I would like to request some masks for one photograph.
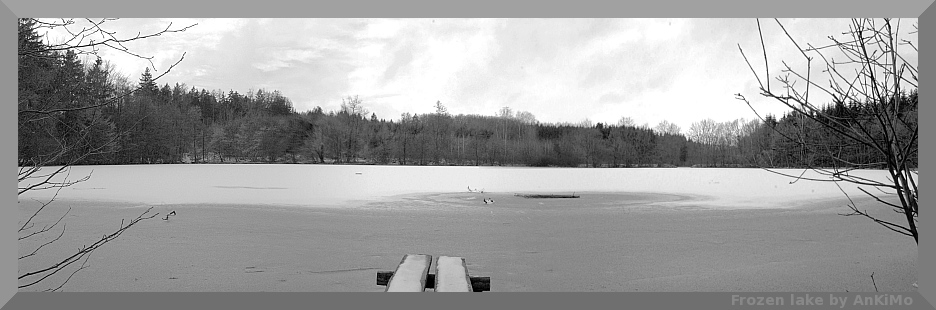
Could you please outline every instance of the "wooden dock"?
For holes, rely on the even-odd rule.
[[[468,274],[465,259],[461,257],[440,256],[436,262],[436,274],[428,274],[432,261],[432,256],[423,254],[407,254],[394,271],[377,271],[377,285],[387,285],[386,292],[424,292],[428,287],[438,292],[479,292],[490,291],[490,277],[473,277]]]

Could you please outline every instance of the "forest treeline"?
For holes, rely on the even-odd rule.
[[[113,66],[100,58],[82,58],[70,50],[63,52],[48,48],[34,25],[19,23],[18,103],[19,115],[18,150],[20,167],[35,162],[66,164],[232,163],[240,162],[396,164],[405,165],[497,165],[591,167],[703,166],[708,167],[798,167],[834,165],[830,157],[870,165],[884,161],[866,146],[837,140],[831,129],[810,119],[786,113],[778,118],[768,114],[763,120],[697,121],[685,130],[665,121],[654,127],[637,125],[625,116],[616,124],[582,122],[574,124],[546,124],[538,122],[533,114],[504,108],[493,115],[451,115],[442,101],[435,102],[435,113],[407,114],[388,120],[367,111],[367,103],[356,96],[344,98],[338,111],[324,111],[320,106],[310,111],[296,111],[291,100],[276,90],[227,91],[199,89],[179,83],[159,85],[148,68],[138,79],[119,75]],[[900,114],[908,122],[917,122],[917,91],[901,96]],[[824,111],[845,119],[870,106],[856,101],[850,105],[827,106]],[[865,123],[873,130],[872,120],[855,118],[850,123]],[[65,148],[69,154],[56,154]]]

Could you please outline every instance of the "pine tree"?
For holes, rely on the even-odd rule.
[[[142,74],[140,79],[139,86],[140,88],[138,92],[140,96],[151,96],[156,95],[159,89],[157,85],[153,79],[153,77],[148,67],[147,67]]]

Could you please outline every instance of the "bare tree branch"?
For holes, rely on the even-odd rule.
[[[801,126],[790,134],[772,127],[775,133],[811,154],[823,154],[834,164],[831,169],[813,167],[811,162],[800,163],[808,167],[797,176],[769,169],[764,170],[794,179],[790,183],[804,180],[835,183],[850,201],[851,214],[866,217],[887,228],[918,240],[917,225],[917,172],[910,170],[909,165],[916,164],[918,127],[902,114],[904,96],[902,83],[917,88],[918,72],[898,51],[898,46],[908,45],[916,51],[914,43],[899,38],[900,20],[885,19],[879,24],[870,19],[853,19],[844,35],[851,36],[849,40],[839,40],[830,36],[831,44],[817,47],[808,43],[805,49],[798,43],[779,20],[775,19],[778,25],[799,53],[806,59],[805,72],[794,69],[784,61],[781,75],[774,78],[788,91],[786,95],[778,94],[763,86],[759,74],[748,61],[740,44],[739,48],[760,87],[761,95],[779,102],[799,116],[821,126],[820,135],[824,132],[838,138],[854,142],[858,146],[867,147],[883,160],[865,163],[852,162],[832,152],[832,147],[853,147],[846,143],[818,146],[805,140],[807,130]],[[907,226],[883,220],[858,209],[838,183],[842,181],[858,185],[858,189],[876,201],[906,216]],[[810,100],[810,88],[816,88],[832,97],[835,105],[843,107],[847,104],[855,104],[855,108],[843,108],[844,115],[832,115]],[[823,86],[813,80],[811,73],[812,59],[808,53],[816,53],[825,66],[823,70],[828,79],[828,86]],[[886,182],[879,181],[853,174],[853,170],[884,166],[889,174]],[[900,205],[885,200],[860,186],[870,186],[885,194],[894,194],[900,199]],[[841,62],[828,57],[823,53],[834,48],[847,59]],[[742,100],[762,121],[763,119],[744,96],[737,94],[735,99]],[[808,169],[830,179],[803,177]],[[762,30],[758,21],[758,31],[765,56]],[[847,71],[853,71],[853,77],[845,77]],[[883,189],[892,189],[894,193],[888,193]],[[767,70],[767,78],[772,78]]]
[[[35,133],[47,135],[49,149],[39,149],[25,157],[21,154],[18,163],[18,196],[31,191],[55,189],[55,193],[50,200],[41,204],[19,227],[20,241],[37,239],[56,228],[61,223],[62,231],[49,241],[41,241],[31,252],[20,255],[19,260],[39,257],[47,246],[60,241],[66,230],[64,219],[70,212],[70,208],[53,223],[35,231],[37,216],[56,200],[61,189],[88,180],[93,172],[77,180],[70,180],[71,166],[95,155],[108,153],[117,140],[127,133],[130,129],[119,130],[105,137],[91,137],[103,116],[95,111],[114,104],[139,91],[142,87],[117,89],[115,97],[108,91],[99,97],[77,103],[76,99],[53,94],[45,97],[34,94],[20,95],[18,115],[21,133],[25,124],[36,124]],[[44,20],[34,19],[20,19],[20,34],[33,39],[26,39],[30,47],[24,49],[21,36],[19,55],[21,61],[20,70],[24,70],[23,60],[36,59],[57,61],[65,55],[97,54],[102,48],[110,48],[135,57],[148,60],[152,67],[152,56],[144,56],[131,50],[124,44],[165,34],[185,31],[198,24],[173,29],[171,22],[165,29],[147,34],[139,33],[131,37],[118,37],[115,32],[105,30],[101,25],[117,19],[100,19],[83,19],[88,25],[78,27],[75,19]],[[33,270],[21,270],[18,279],[20,288],[32,287],[73,266],[77,262],[81,263],[64,280],[45,291],[59,291],[76,274],[87,267],[88,258],[97,249],[118,237],[128,229],[141,221],[155,218],[160,213],[152,214],[150,208],[129,222],[123,221],[117,229],[62,259],[55,259],[52,264]],[[41,29],[62,29],[70,36],[61,43],[51,44],[41,42],[42,35],[34,31]],[[184,52],[181,57],[151,81],[156,81],[173,70],[186,57]],[[80,115],[82,123],[65,121],[62,116]],[[140,123],[147,115],[143,115],[132,127]],[[33,70],[45,70],[40,66],[33,66]],[[104,79],[111,83],[105,72]],[[49,127],[56,127],[55,132]]]
[[[151,219],[157,216],[159,213],[147,215],[151,211],[153,207],[151,207],[125,225],[122,222],[119,229],[112,233],[104,236],[90,245],[82,247],[75,253],[68,257],[48,267],[41,269],[24,273],[18,276],[19,280],[32,277],[40,277],[40,278],[26,284],[19,285],[20,289],[34,285],[57,273],[75,262],[88,255],[95,250],[107,243],[114,240],[122,234],[128,229],[141,221]]]
[[[61,232],[58,236],[51,240],[47,242],[42,244],[35,249],[29,254],[21,256],[17,259],[21,260],[25,258],[30,257],[36,254],[45,246],[53,243],[61,238],[64,234],[66,230],[66,227],[67,223],[62,225],[64,226],[63,227]],[[22,240],[28,238],[29,236],[19,239]]]
[[[55,288],[51,289],[47,289],[46,291],[57,292],[55,291],[60,291],[63,286],[69,282],[72,277],[80,271],[83,270],[89,266],[88,264],[87,266],[87,261],[91,256],[94,253],[88,253],[85,257],[80,266],[73,271],[71,273],[65,280],[60,283],[60,285]]]
[[[85,19],[91,26],[85,27],[76,32],[72,31],[69,27],[75,24],[74,19],[64,20],[58,23],[45,22],[37,19],[33,19],[45,28],[61,28],[67,31],[72,37],[61,43],[55,44],[51,44],[47,47],[47,51],[57,51],[76,50],[80,53],[96,54],[99,48],[103,46],[119,51],[138,58],[148,60],[152,67],[152,62],[153,56],[143,56],[133,52],[123,44],[130,42],[156,37],[169,33],[178,33],[183,32],[197,25],[197,23],[180,28],[173,29],[171,23],[161,30],[153,33],[145,34],[138,32],[135,36],[126,38],[118,38],[115,32],[106,31],[100,26],[106,22],[118,20],[111,18],[105,18],[97,22],[90,19]],[[103,39],[99,41],[95,41],[87,38],[99,35]],[[29,51],[20,51],[20,56],[28,55]],[[92,49],[90,51],[84,50],[88,48]]]

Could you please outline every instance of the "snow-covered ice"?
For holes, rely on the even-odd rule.
[[[844,197],[838,186],[831,182],[798,181],[760,169],[678,168],[601,169],[575,168],[434,167],[258,164],[254,165],[239,164],[235,165],[141,165],[119,166],[76,166],[71,169],[70,180],[91,174],[90,180],[62,190],[59,196],[74,200],[117,201],[154,204],[166,203],[267,204],[307,206],[336,206],[358,200],[371,200],[400,194],[439,192],[467,192],[466,188],[483,189],[490,193],[537,192],[609,192],[658,193],[699,196],[706,198],[692,203],[717,208],[775,208],[792,207],[803,201]],[[886,171],[858,171],[860,175],[883,181],[888,177]],[[19,198],[49,197],[55,192],[48,190],[26,193]],[[864,195],[851,184],[839,183],[849,195]],[[783,169],[778,171],[792,175],[801,175],[802,169]],[[818,177],[815,173],[808,171],[803,177]]]
[[[19,270],[36,270],[113,230],[122,221],[139,215],[147,207],[161,215],[177,210],[176,217],[143,221],[90,257],[88,265],[63,288],[70,291],[384,291],[374,283],[376,271],[393,270],[407,253],[465,257],[472,276],[491,276],[491,291],[874,291],[868,275],[873,272],[881,290],[911,290],[916,278],[916,246],[912,239],[892,232],[865,218],[838,216],[848,211],[842,193],[833,183],[798,181],[757,169],[605,169],[292,165],[236,165],[79,166],[70,171],[73,179],[92,173],[89,180],[62,190],[56,200],[35,222],[37,227],[53,223],[66,212],[67,231],[59,242],[42,249],[43,255],[19,260]],[[21,222],[39,206],[32,198],[50,198],[54,190],[25,193],[18,198]],[[900,222],[900,215],[866,198],[857,203],[867,210]],[[526,199],[513,193],[578,193],[578,199]],[[21,253],[42,244],[42,238],[19,244]],[[866,176],[884,180],[885,171],[860,171]],[[865,195],[844,183],[843,188],[855,198]],[[483,204],[484,198],[496,199],[497,204]],[[803,170],[783,170],[797,176]]]

